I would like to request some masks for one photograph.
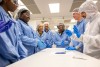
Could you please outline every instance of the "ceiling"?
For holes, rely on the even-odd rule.
[[[31,22],[34,20],[40,20],[40,22],[43,21],[43,22],[48,21],[50,22],[51,26],[50,26],[53,30],[55,25],[56,25],[60,22],[65,22],[65,24],[70,26],[74,24],[75,24],[75,22],[73,23],[70,22],[73,17],[72,15],[72,11],[73,9],[78,7],[85,1],[87,0],[21,0],[32,13],[31,16]],[[52,13],[51,15],[48,4],[50,4],[51,3],[60,3],[60,12],[58,13]],[[100,8],[99,3],[100,5],[100,1],[98,0],[99,2],[97,4],[98,8]],[[34,24],[29,24],[32,25]]]
[[[71,18],[72,18],[72,17],[71,13],[72,15],[71,11],[75,8],[80,6],[85,0],[22,0],[22,1],[28,8],[32,13],[31,17],[34,18],[47,18],[58,17]],[[51,3],[60,3],[60,13],[55,13],[51,14],[49,8],[48,4],[50,4]]]
[[[43,18],[41,19],[48,18],[55,18],[55,17],[59,18],[63,18],[68,19],[72,18],[72,11],[73,9],[78,7],[85,1],[87,0],[21,0],[32,13],[31,16],[32,19],[35,19],[40,18],[38,19]],[[50,13],[49,6],[47,5],[51,3],[60,3],[60,12],[58,13]],[[100,5],[100,1],[98,0],[97,5],[100,9],[99,3]]]

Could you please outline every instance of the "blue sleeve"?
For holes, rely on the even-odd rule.
[[[0,67],[4,67],[10,64],[10,60],[9,62],[8,60],[4,58],[0,55]]]
[[[80,33],[83,34],[84,34],[86,26],[86,24],[85,19],[82,23],[82,24],[79,25],[82,26],[78,29],[80,29]]]
[[[46,45],[47,45],[46,42],[47,38],[47,34],[46,33],[43,35],[44,36],[40,38],[40,42],[41,41]]]
[[[46,42],[46,35],[44,35],[41,37],[38,36],[38,33],[36,33],[36,38],[39,40],[38,45],[35,49],[36,52],[38,52],[43,49],[45,49],[47,45]]]
[[[34,38],[37,38],[36,33],[36,31],[32,30],[32,31]]]
[[[51,31],[51,39],[50,44],[53,45],[53,33]]]
[[[29,38],[28,36],[24,35],[23,30],[23,28],[19,22],[17,22],[20,32],[21,35],[20,36],[21,39],[23,44],[30,46],[36,47],[37,45],[37,40],[34,38]],[[28,32],[28,31],[27,30],[27,32]]]
[[[47,47],[52,47],[53,43],[53,34],[51,32],[50,35],[47,35],[47,39],[46,42],[49,46]]]
[[[9,38],[7,33],[5,32],[1,33],[0,34],[0,55],[4,57],[3,58],[12,62],[15,62],[21,59],[20,58],[18,51],[17,51],[15,46],[14,46]],[[7,17],[2,13],[4,11],[0,11],[0,20],[8,21],[10,19]],[[0,8],[0,10],[1,10],[1,9]]]
[[[13,46],[10,40],[7,36],[5,32],[4,33],[0,33],[0,54],[6,59],[10,60],[11,62],[15,62],[19,60],[20,58],[20,57],[15,47],[16,46]]]
[[[20,57],[20,59],[26,58],[28,55],[27,49],[22,45],[20,45],[18,46],[18,50]]]
[[[28,51],[27,50],[22,43],[20,36],[21,35],[19,29],[18,25],[16,23],[15,26],[17,34],[16,33],[17,40],[17,44],[19,45],[15,46],[19,48],[17,48],[18,50],[18,52],[20,56],[20,59],[22,59],[28,56]]]
[[[67,36],[69,44],[71,42],[71,38]]]
[[[83,27],[83,34],[85,32],[86,26],[86,22],[84,22]]]
[[[54,44],[57,45],[61,45],[61,41],[59,41],[55,40]]]
[[[54,34],[53,39],[55,45],[61,45],[61,40],[60,42],[56,34]]]
[[[83,46],[83,43],[81,42],[80,41],[78,45],[81,47]]]
[[[18,50],[20,57],[20,59],[26,58],[28,55],[28,51],[27,50],[23,45],[21,41],[17,42],[19,43],[18,46]]]

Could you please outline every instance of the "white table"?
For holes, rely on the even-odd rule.
[[[98,60],[94,58],[89,56],[76,51],[67,51],[66,50],[66,54],[54,54],[57,52],[65,51],[63,48],[48,48],[46,49],[41,51],[37,53],[22,60],[12,64],[6,67],[100,67],[100,60]]]

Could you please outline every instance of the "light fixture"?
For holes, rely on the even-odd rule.
[[[96,1],[92,1],[96,4],[98,2]]]
[[[59,13],[60,5],[59,3],[52,3],[47,5],[49,5],[50,12],[53,13]]]

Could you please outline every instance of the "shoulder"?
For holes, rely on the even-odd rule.
[[[86,24],[86,20],[84,19],[83,18],[81,23],[83,24]]]
[[[63,34],[64,35],[68,36],[66,33],[66,29]]]
[[[95,18],[92,22],[96,23],[95,24],[95,25],[99,25],[100,27],[100,13],[98,12],[95,17]]]

